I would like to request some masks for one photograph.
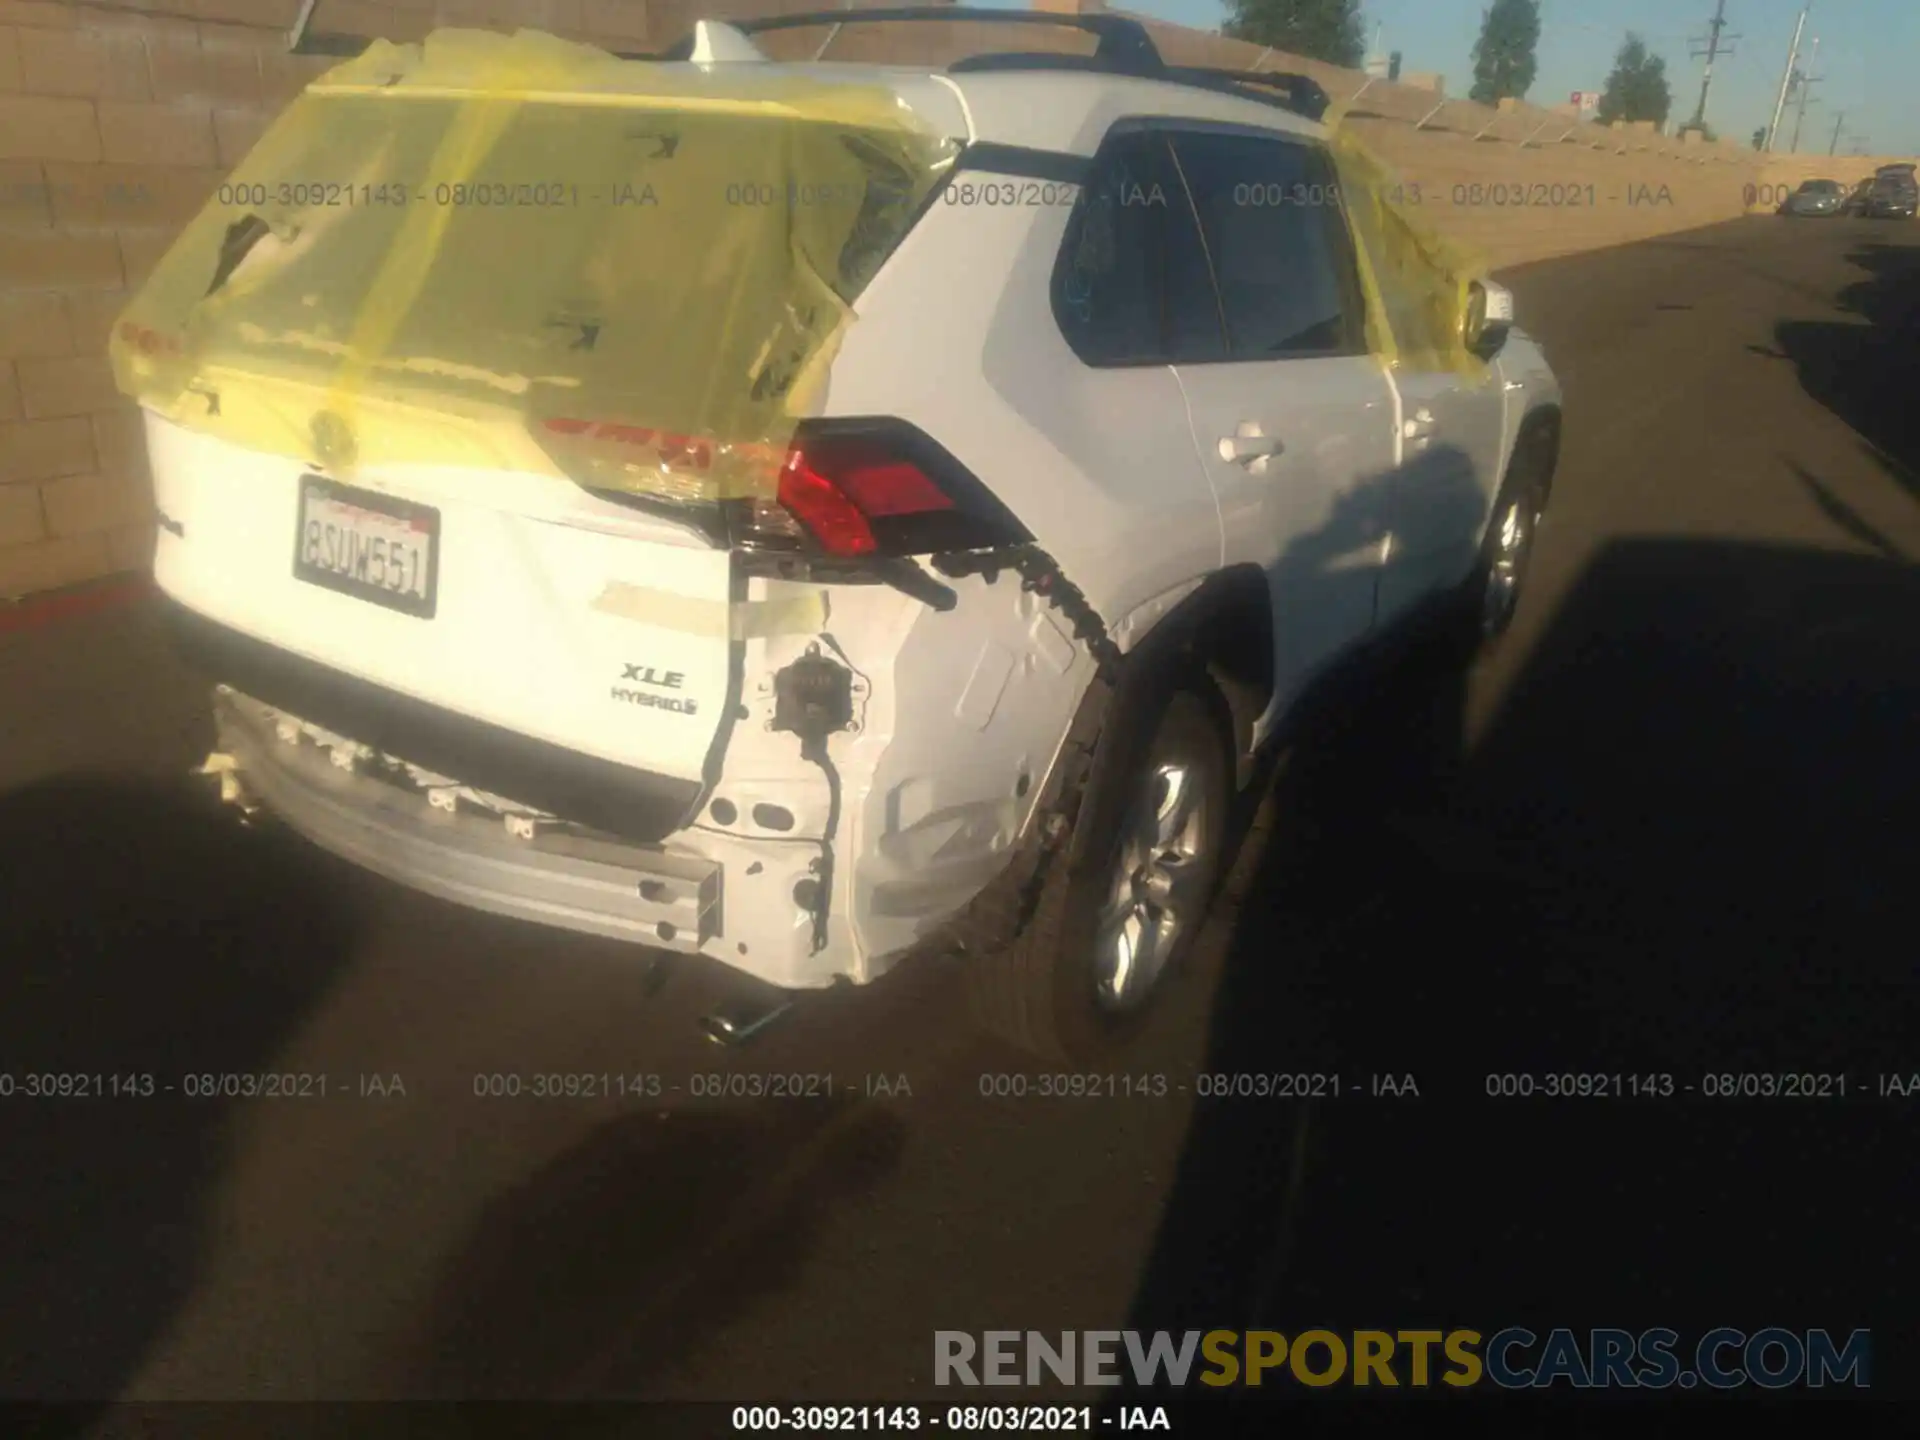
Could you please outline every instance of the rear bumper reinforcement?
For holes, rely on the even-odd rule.
[[[500,819],[438,810],[427,799],[378,778],[342,769],[316,748],[279,739],[272,710],[224,686],[214,697],[220,748],[232,757],[242,786],[265,808],[312,842],[358,865],[421,891],[494,913],[682,952],[695,952],[721,929],[722,866],[714,861],[651,847],[566,835],[511,836]]]
[[[426,769],[549,814],[562,815],[595,831],[650,845],[681,829],[696,812],[703,786],[697,781],[665,776],[588,756],[438,707],[294,655],[206,617],[169,597],[161,610],[183,661],[209,680]]]

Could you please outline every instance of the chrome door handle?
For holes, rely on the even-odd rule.
[[[1219,456],[1223,461],[1248,465],[1282,453],[1285,445],[1277,438],[1265,436],[1257,424],[1242,424],[1235,435],[1221,438],[1218,447]]]
[[[1407,440],[1424,440],[1432,437],[1436,428],[1436,421],[1430,410],[1421,408],[1403,422],[1403,438]]]

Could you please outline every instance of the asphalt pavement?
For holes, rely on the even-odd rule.
[[[723,1401],[932,1398],[934,1330],[1154,1328],[1873,1327],[1883,1394],[1915,1355],[1917,1106],[1880,1077],[1920,1077],[1916,990],[1920,703],[1920,225],[1762,218],[1510,272],[1521,322],[1543,339],[1567,389],[1566,449],[1520,623],[1496,658],[1463,680],[1416,664],[1383,673],[1289,757],[1249,840],[1194,977],[1174,995],[1168,1093],[1044,1096],[1036,1068],[970,1031],[953,968],[936,963],[809,1004],[745,1052],[714,1049],[694,1024],[731,982],[697,963],[648,974],[637,951],[467,912],[369,878],[279,833],[241,831],[185,773],[210,748],[201,685],[172,661],[141,601],[0,631],[0,1072],[97,1074],[108,1091],[148,1073],[175,1093],[0,1101],[0,1396],[45,1399],[697,1398]],[[1338,1074],[1338,1099],[1199,1100],[1198,1074]],[[1671,1077],[1674,1095],[1498,1098],[1498,1077]],[[489,1076],[631,1076],[625,1100],[488,1097]],[[1718,1098],[1721,1075],[1845,1076],[1827,1098]],[[293,1075],[291,1098],[195,1098],[195,1076]],[[727,1098],[776,1076],[831,1077],[830,1096]]]

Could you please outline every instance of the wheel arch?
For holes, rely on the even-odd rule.
[[[1514,456],[1517,462],[1530,446],[1538,446],[1537,462],[1540,466],[1543,503],[1549,500],[1560,453],[1563,416],[1561,405],[1556,401],[1550,401],[1529,410],[1522,418],[1516,432]]]
[[[1236,786],[1243,785],[1250,774],[1253,728],[1271,700],[1275,682],[1274,614],[1269,578],[1258,566],[1242,563],[1215,572],[1150,627],[1123,656],[1109,683],[1092,685],[1073,728],[1095,736],[1080,804],[1091,809],[1076,825],[1074,858],[1084,849],[1083,836],[1096,835],[1119,820],[1115,810],[1126,794],[1117,779],[1136,757],[1160,708],[1154,699],[1173,686],[1205,678],[1232,744]]]

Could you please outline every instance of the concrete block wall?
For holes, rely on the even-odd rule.
[[[152,500],[136,413],[113,390],[104,353],[109,326],[172,239],[285,102],[334,60],[288,55],[285,42],[300,0],[0,0],[0,598],[64,586],[147,564],[153,539]],[[1306,71],[1338,99],[1356,96],[1353,123],[1421,192],[1423,213],[1505,265],[1640,239],[1771,208],[1765,188],[1821,174],[1849,180],[1878,162],[1774,156],[1580,124],[1559,144],[1571,121],[1523,102],[1496,110],[1452,100],[1436,115],[1434,89],[1385,81],[1159,22],[1148,22],[1163,50],[1178,63]],[[310,23],[315,32],[417,39],[438,25],[540,29],[620,50],[657,50],[683,35],[698,15],[790,13],[820,8],[823,0],[319,0]],[[938,64],[979,50],[1048,49],[1087,53],[1088,36],[1024,26],[894,25],[851,28],[832,37],[829,60]],[[810,58],[828,35],[811,29],[765,37],[764,47],[782,59]],[[1051,9],[1091,10],[1100,0],[1043,0]]]

